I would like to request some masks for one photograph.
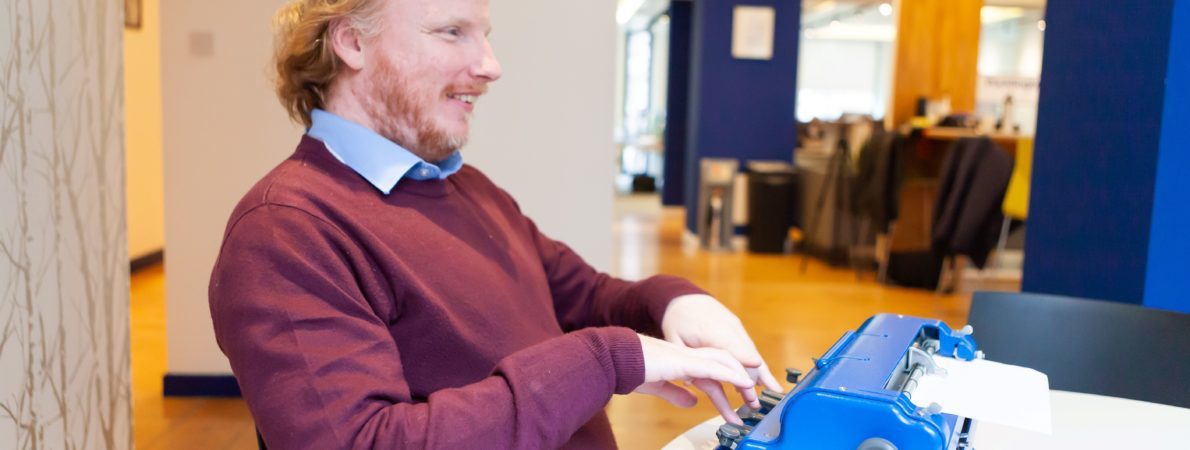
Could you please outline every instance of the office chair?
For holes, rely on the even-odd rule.
[[[1023,137],[1018,140],[1011,177],[1002,204],[1002,212],[1004,216],[1000,234],[997,241],[996,251],[993,258],[998,261],[1006,249],[1010,226],[1013,221],[1025,222],[1028,216],[1029,194],[1032,175],[1032,168],[1034,141],[1032,137]]]
[[[976,292],[973,298],[969,320],[975,331],[973,336],[989,360],[1033,368],[1047,374],[1052,389],[1104,395],[1190,408],[1190,315],[1127,304],[1039,294]]]
[[[1019,138],[1016,147],[1014,165],[1007,190],[1002,205],[1002,212],[1008,218],[1025,221],[1028,215],[1029,196],[1031,180],[1034,142],[1033,138]]]

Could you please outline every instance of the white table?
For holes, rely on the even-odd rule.
[[[1190,409],[1119,398],[1062,391],[1051,391],[1053,435],[1047,435],[1010,428],[990,423],[977,423],[971,439],[975,450],[993,450],[1128,449],[1190,449]],[[712,450],[717,443],[715,432],[724,421],[721,417],[715,417],[692,428],[666,445],[664,450]]]

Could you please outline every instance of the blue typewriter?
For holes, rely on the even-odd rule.
[[[845,333],[815,364],[813,369],[803,377],[799,371],[788,369],[787,381],[797,384],[786,394],[766,390],[761,393],[761,409],[753,410],[745,406],[738,410],[745,426],[726,424],[718,429],[719,449],[745,450],[760,449],[936,450],[973,449],[971,439],[972,419],[942,413],[937,403],[921,408],[909,401],[922,375],[943,371],[934,364],[933,355],[970,360],[983,357],[971,335],[970,326],[954,331],[941,321],[890,314],[881,314],[868,319],[859,329]]]

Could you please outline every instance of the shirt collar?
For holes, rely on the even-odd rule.
[[[311,112],[312,125],[308,131],[308,135],[323,142],[333,156],[359,174],[387,196],[402,178],[407,177],[416,180],[444,179],[460,170],[463,164],[461,154],[457,150],[445,159],[435,164],[428,163],[406,149],[361,125],[321,109],[316,109]]]

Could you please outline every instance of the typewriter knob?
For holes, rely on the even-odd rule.
[[[783,398],[784,394],[779,392],[772,391],[767,389],[763,389],[759,398],[761,405],[761,412],[766,414],[780,402]]]
[[[801,376],[802,376],[802,372],[794,368],[786,368],[786,378],[787,382],[794,384],[798,383]]]
[[[942,406],[935,402],[931,402],[926,409],[927,413],[930,415],[936,415],[942,413]]]
[[[757,411],[750,411],[740,415],[742,421],[748,426],[756,426],[760,421],[764,419],[765,415]]]
[[[742,439],[744,433],[740,427],[729,423],[720,426],[716,433],[720,446],[724,448],[731,449]]]
[[[897,450],[897,447],[885,439],[873,437],[875,438],[869,438],[860,443],[856,450]]]

